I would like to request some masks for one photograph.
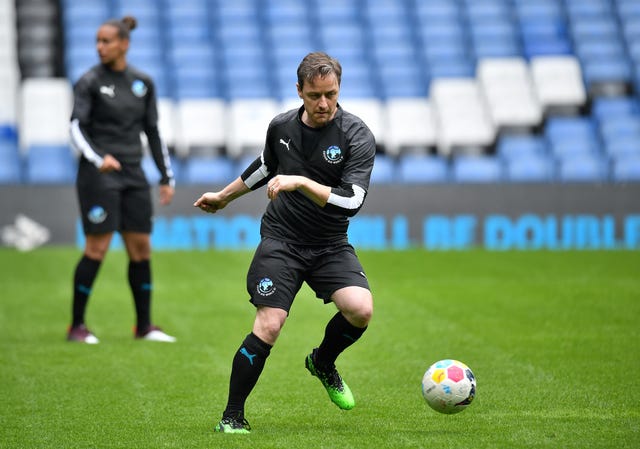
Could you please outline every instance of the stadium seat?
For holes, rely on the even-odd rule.
[[[599,140],[594,123],[590,118],[578,117],[552,117],[547,122],[545,126],[544,133],[549,145],[551,152],[555,157],[562,158],[569,156],[590,154],[598,151],[599,147]]]
[[[405,184],[424,183],[443,183],[449,181],[449,166],[446,159],[438,156],[406,154],[400,157],[398,165],[398,181]]]
[[[394,158],[381,154],[376,155],[373,169],[370,180],[370,184],[388,184],[396,182],[396,162]]]
[[[505,177],[507,181],[516,182],[549,182],[554,180],[555,170],[553,159],[541,154],[527,154],[519,157],[508,160],[505,169]]]
[[[634,116],[617,116],[602,118],[600,122],[600,131],[602,136],[605,141],[609,141],[612,139],[619,138],[634,137],[640,139],[640,115]]]
[[[622,95],[631,92],[634,81],[633,69],[627,58],[606,57],[608,58],[595,58],[583,64],[583,69],[585,82],[587,89],[592,96],[603,95]]]
[[[431,99],[436,123],[438,152],[446,157],[456,151],[478,153],[482,152],[493,143],[495,136],[495,129],[490,119],[477,82],[473,79],[460,78],[462,79],[437,79],[432,83],[431,92]]]
[[[530,65],[535,91],[544,111],[548,113],[556,111],[579,113],[586,103],[587,97],[580,66],[578,60],[572,56],[539,56],[531,59]]]
[[[18,115],[18,97],[16,94],[20,83],[17,62],[13,66],[9,62],[4,67],[0,66],[0,104],[4,105],[0,109],[0,127],[7,127],[15,129],[17,125]]]
[[[16,140],[10,136],[0,136],[0,184],[14,184],[22,181],[22,167],[20,154]]]
[[[531,129],[542,122],[542,108],[536,97],[528,66],[523,58],[499,58],[497,59],[484,59],[478,63],[477,72],[478,81],[486,99],[489,111],[494,124],[499,128],[518,128]]]
[[[228,118],[226,140],[226,147],[228,155],[233,158],[237,158],[247,153],[256,154],[260,152],[264,145],[267,130],[270,122],[279,111],[279,105],[275,100],[269,99],[239,99],[229,103],[227,112]]]
[[[608,162],[599,155],[587,154],[578,155],[566,156],[559,161],[559,169],[558,176],[560,181],[565,182],[604,182],[608,180],[609,174]]]
[[[173,100],[166,98],[160,98],[157,100],[158,118],[158,126],[161,138],[167,146],[174,147],[176,143],[177,124],[176,121],[176,108]]]
[[[69,123],[72,107],[72,91],[69,82],[62,78],[31,78],[24,81],[20,89],[20,113],[18,125],[20,141],[20,147],[23,152],[33,145],[67,145],[69,138]]]
[[[345,110],[361,118],[375,136],[376,144],[384,146],[386,143],[386,131],[384,110],[382,102],[375,98],[364,99],[347,97],[341,100],[340,104]]]
[[[176,154],[181,157],[188,156],[193,147],[201,147],[210,148],[213,153],[226,145],[227,113],[225,104],[222,100],[210,99],[191,99],[179,101],[175,107],[175,113],[176,121],[175,134]]]
[[[145,149],[145,154],[142,159],[141,165],[148,181],[151,186],[155,186],[159,183],[161,176],[150,153]],[[183,165],[182,160],[174,157],[170,158],[172,173],[177,184],[181,184],[184,182]]]
[[[640,136],[626,136],[624,137],[617,137],[609,140],[605,140],[604,146],[605,154],[612,158],[624,157],[636,155],[640,155]]]
[[[67,144],[57,145],[33,144],[27,149],[26,160],[26,181],[32,184],[70,184],[75,180],[77,163],[74,159],[71,150]]]
[[[453,158],[452,174],[453,180],[458,183],[490,183],[503,181],[503,168],[502,163],[499,158],[492,156],[472,156],[462,155]]]
[[[384,106],[386,134],[385,147],[386,153],[393,156],[400,154],[405,148],[420,148],[425,153],[436,145],[436,131],[432,107],[427,98],[397,98],[387,100]]]
[[[640,115],[640,105],[636,97],[626,96],[614,96],[610,97],[598,97],[593,99],[591,111],[593,116],[597,121],[601,122],[606,119],[610,119],[620,117],[626,117],[636,115]]]
[[[153,186],[158,184],[161,178],[160,174],[157,168],[153,159],[150,155],[145,155],[141,161],[141,165],[146,177],[149,184]]]
[[[507,135],[500,136],[496,146],[496,154],[504,160],[507,161],[517,160],[523,157],[529,157],[542,156],[548,153],[546,140],[542,136],[525,134],[519,135]]]
[[[215,157],[199,157],[193,156],[187,159],[184,169],[184,181],[188,184],[194,184],[225,185],[237,177],[234,163],[230,159],[221,156]]]
[[[640,154],[624,156],[615,158],[613,164],[612,177],[615,182],[640,182]]]
[[[264,3],[263,17],[267,20],[273,23],[288,24],[303,23],[307,20],[308,8],[304,3],[292,0],[282,0],[278,1],[268,1]]]

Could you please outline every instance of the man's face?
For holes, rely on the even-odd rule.
[[[108,25],[102,25],[98,31],[96,41],[96,46],[100,59],[101,63],[108,65],[112,65],[119,60],[124,57],[129,45],[129,41],[126,39],[121,39],[118,35],[118,31],[116,27]]]
[[[315,128],[324,126],[334,118],[337,108],[339,92],[339,87],[337,79],[334,74],[330,74],[324,77],[317,76],[311,82],[305,81],[302,89],[297,85],[299,96],[303,101],[305,112],[302,118],[304,123],[311,127]]]

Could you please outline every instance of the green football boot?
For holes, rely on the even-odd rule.
[[[352,393],[349,387],[343,380],[337,371],[334,365],[325,367],[319,365],[316,361],[317,348],[315,348],[312,353],[307,356],[305,360],[305,365],[311,374],[319,379],[326,390],[332,402],[337,405],[340,409],[349,410],[355,406],[355,401]]]
[[[216,426],[214,430],[216,432],[226,433],[243,434],[249,434],[251,429],[251,428],[247,420],[242,417],[238,416],[235,417],[231,416],[224,416],[221,420]]]

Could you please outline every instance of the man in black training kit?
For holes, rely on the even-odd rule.
[[[337,356],[361,337],[372,317],[373,301],[366,276],[353,248],[347,241],[348,219],[360,210],[366,196],[375,155],[375,138],[365,124],[357,117],[343,110],[338,104],[342,68],[338,61],[323,52],[309,53],[299,65],[297,72],[297,90],[304,106],[276,116],[269,125],[263,152],[240,176],[220,191],[204,193],[193,205],[206,212],[215,213],[240,196],[266,185],[270,202],[262,218],[260,242],[248,271],[246,288],[257,311],[252,331],[247,335],[233,358],[228,401],[221,420],[214,429],[219,432],[234,433],[249,433],[250,427],[244,416],[245,401],[259,378],[266,360],[282,329],[293,301],[303,282],[307,283],[325,303],[333,302],[339,310],[326,326],[324,340],[306,357],[305,365],[312,375],[318,377],[334,403],[346,411],[356,406],[352,393],[336,370],[335,363]]]
[[[154,84],[150,77],[127,64],[126,55],[129,47],[130,33],[137,25],[135,17],[127,16],[120,20],[112,19],[102,24],[97,31],[96,44],[100,62],[81,77],[74,86],[74,103],[70,129],[72,146],[81,154],[76,184],[86,242],[83,255],[76,266],[73,279],[72,321],[67,334],[68,341],[96,344],[99,340],[85,325],[85,312],[93,284],[110,244],[114,232],[119,231],[123,238],[129,260],[128,279],[134,300],[137,323],[134,333],[135,338],[153,341],[174,342],[175,338],[165,333],[151,322],[151,246],[150,242],[152,207],[150,188],[141,166],[142,152],[140,133],[146,134],[154,161],[161,175],[160,186],[160,204],[168,204],[174,195],[173,178],[168,152],[161,140],[157,125],[158,117]]]

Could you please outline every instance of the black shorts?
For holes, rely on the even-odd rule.
[[[326,303],[331,302],[331,295],[339,289],[350,286],[357,286],[369,289],[369,285],[362,266],[358,259],[354,249],[350,244],[346,243],[323,247],[297,245],[265,237],[260,243],[255,253],[247,275],[247,291],[251,297],[250,301],[256,306],[260,305],[278,308],[289,311],[296,295],[305,281],[319,298]]]
[[[91,163],[82,157],[79,164],[76,186],[83,226],[84,234],[99,234],[120,231],[151,233],[152,225],[152,204],[150,187],[146,179],[144,172],[139,164],[122,164],[122,170],[106,173],[102,173]]]

